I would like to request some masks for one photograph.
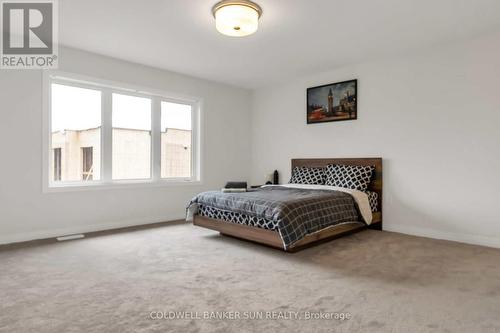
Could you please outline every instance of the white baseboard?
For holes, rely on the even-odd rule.
[[[388,226],[384,225],[384,230],[417,236],[430,238],[447,240],[476,245],[486,246],[489,247],[500,248],[500,238],[469,234],[461,234],[434,230],[409,226]]]
[[[180,220],[185,218],[185,216],[172,216],[168,217],[162,216],[162,217],[134,220],[130,220],[111,223],[96,224],[63,228],[54,229],[24,233],[21,233],[9,235],[2,235],[0,238],[0,245],[44,239],[55,238],[59,236],[75,234],[82,234],[99,231],[111,230],[120,228],[138,226],[169,221]]]

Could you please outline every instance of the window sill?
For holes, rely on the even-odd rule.
[[[199,186],[203,184],[202,181],[196,180],[164,179],[156,181],[130,180],[116,181],[104,183],[105,182],[74,183],[66,183],[45,185],[42,193],[50,193],[69,192],[99,190],[116,190],[120,189],[143,188],[173,187],[195,186]]]

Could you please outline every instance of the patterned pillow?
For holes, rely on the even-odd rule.
[[[354,189],[362,191],[366,191],[371,180],[372,174],[375,167],[371,166],[338,165],[334,164],[332,165],[328,165],[326,171],[326,185],[341,187],[345,188]]]
[[[303,167],[295,167],[292,172],[292,176],[289,183],[298,184],[323,185],[325,184],[325,171],[323,168]]]
[[[378,193],[374,192],[367,191],[365,192],[368,196],[369,204],[372,211],[373,212],[377,212],[378,210]]]

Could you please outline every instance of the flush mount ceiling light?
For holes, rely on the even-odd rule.
[[[255,3],[247,0],[236,0],[232,1],[228,0],[224,0],[219,2],[213,6],[212,11],[216,21],[216,29],[221,33],[228,36],[241,37],[252,34],[258,30],[258,21],[262,13],[261,7]]]

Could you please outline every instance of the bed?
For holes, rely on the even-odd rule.
[[[291,159],[292,172],[298,168],[325,168],[330,165],[369,166],[373,169],[364,195],[361,191],[331,186],[304,184],[286,184],[278,186],[267,186],[244,193],[230,194],[213,191],[201,193],[192,200],[188,206],[188,218],[194,225],[214,230],[224,235],[259,243],[289,252],[294,252],[326,241],[369,228],[382,231],[382,158],[341,158],[317,159]]]

